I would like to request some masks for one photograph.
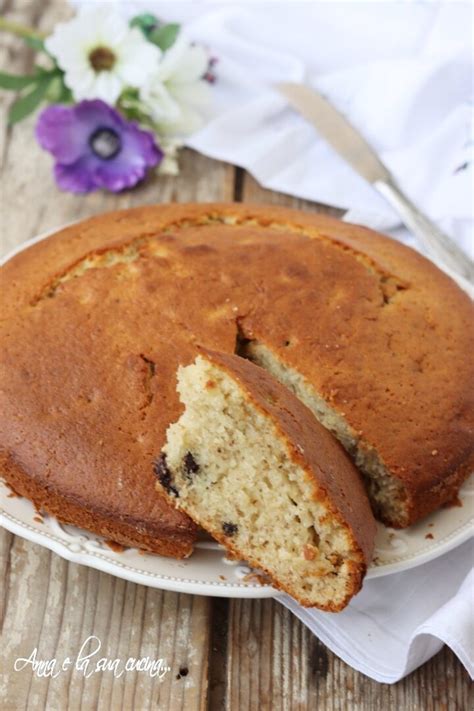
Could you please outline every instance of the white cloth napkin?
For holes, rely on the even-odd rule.
[[[473,544],[469,541],[438,559],[406,572],[366,581],[362,590],[344,611],[336,614],[303,608],[287,595],[278,596],[279,601],[287,607],[325,644],[337,655],[354,668],[379,682],[394,683],[417,668],[440,650],[445,642],[459,658],[472,677],[474,673],[473,647],[474,633],[473,601],[474,597]]]
[[[299,117],[271,87],[278,81],[302,81],[319,89],[335,103],[367,137],[407,193],[474,256],[472,229],[474,214],[472,160],[474,149],[472,130],[472,38],[469,29],[472,18],[472,4],[329,3],[305,3],[246,3],[205,12],[193,10],[194,19],[185,24],[187,35],[210,46],[219,59],[213,119],[187,143],[204,154],[245,167],[264,187],[351,210],[347,218],[365,222],[387,231],[399,224],[399,218],[381,197],[338,156],[303,118]],[[413,246],[421,248],[405,231],[396,235]]]
[[[201,131],[190,138],[187,144],[206,155],[245,167],[265,187],[350,210],[345,218],[387,231],[400,225],[397,217],[378,195],[342,161],[305,121],[288,108],[272,87],[277,81],[303,81],[320,89],[361,129],[409,195],[467,250],[473,253],[472,151],[472,4],[466,3],[240,2],[117,2],[127,15],[149,10],[168,20],[182,21],[187,36],[210,47],[218,60],[212,119]],[[345,611],[337,615],[304,609],[287,596],[277,598],[300,618],[331,650],[355,668],[380,682],[394,683],[436,654],[444,642],[449,645],[473,677],[474,657],[472,546],[468,543],[434,561],[403,573],[369,581]],[[406,232],[398,228],[394,236],[421,250],[420,245]]]

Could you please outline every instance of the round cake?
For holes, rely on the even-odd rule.
[[[320,215],[266,206],[203,204],[147,207],[99,216],[63,230],[17,255],[2,268],[1,362],[0,369],[0,446],[3,476],[18,493],[32,499],[39,508],[119,542],[168,555],[185,556],[191,552],[197,527],[155,492],[153,465],[164,444],[166,428],[183,412],[176,391],[176,368],[193,362],[200,346],[249,358],[287,386],[343,444],[364,476],[375,514],[392,526],[405,527],[454,497],[473,465],[473,309],[469,298],[447,276],[419,254],[375,232]]]

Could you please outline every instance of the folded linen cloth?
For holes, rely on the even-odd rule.
[[[333,652],[354,668],[379,682],[393,683],[401,679],[436,654],[445,643],[453,650],[472,677],[474,673],[473,644],[474,636],[474,596],[473,545],[471,540],[454,550],[435,560],[408,571],[366,581],[362,590],[344,611],[336,614],[303,608],[287,595],[280,595],[277,599],[288,608]]]
[[[182,21],[187,36],[210,47],[219,60],[213,114],[205,127],[186,142],[203,154],[245,167],[263,186],[296,196],[346,208],[348,221],[365,223],[392,234],[418,249],[422,248],[399,224],[399,219],[377,194],[343,162],[306,122],[285,105],[285,101],[272,88],[277,81],[303,81],[320,89],[360,128],[409,195],[471,254],[474,250],[472,184],[472,38],[470,34],[473,7],[468,3],[389,3],[157,2],[146,0],[134,2],[115,2],[127,16],[148,10],[169,21]],[[447,643],[473,677],[474,657],[472,544],[468,542],[434,561],[402,573],[367,581],[362,590],[345,611],[336,615],[302,608],[288,596],[277,597],[331,649],[351,666],[378,681],[392,684],[425,662]]]
[[[472,232],[474,213],[472,163],[474,144],[472,137],[472,39],[467,29],[472,18],[472,5],[459,3],[448,6],[440,4],[355,3],[251,3],[205,12],[201,4],[201,14],[185,25],[188,36],[209,45],[218,57],[218,81],[215,87],[215,111],[212,120],[187,143],[204,154],[245,167],[263,186],[300,197],[358,211],[359,215],[373,212],[383,217],[385,231],[400,223],[392,208],[334,152],[308,123],[287,106],[285,100],[271,87],[279,81],[302,81],[322,91],[362,131],[406,191],[420,207],[456,237],[465,250],[474,255]],[[417,248],[417,244],[404,233],[404,239]]]

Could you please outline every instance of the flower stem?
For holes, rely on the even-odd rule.
[[[23,38],[43,39],[47,36],[45,33],[39,32],[31,28],[18,23],[7,19],[3,17],[0,17],[0,30],[2,30]]]

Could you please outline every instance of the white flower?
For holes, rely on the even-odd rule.
[[[158,126],[161,133],[180,135],[187,135],[197,130],[204,122],[203,113],[209,104],[210,94],[209,84],[203,78],[208,68],[209,58],[208,52],[202,46],[190,45],[185,39],[178,39],[175,43],[165,54],[148,81],[140,90],[140,99],[148,108],[153,119]]]
[[[68,22],[58,24],[53,33],[46,41],[46,48],[56,58],[58,65],[65,71],[65,83],[71,90],[76,100],[99,98],[111,104],[116,102],[122,90],[127,86],[139,88],[146,84],[159,63],[161,52],[159,48],[148,42],[138,28],[130,28],[126,20],[116,12],[102,6],[97,8],[84,7],[75,18]]]

